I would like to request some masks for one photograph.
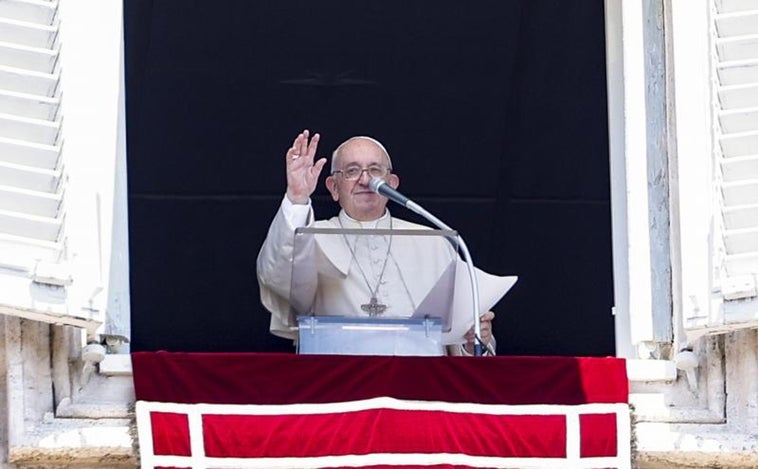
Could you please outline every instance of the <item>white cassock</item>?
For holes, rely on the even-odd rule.
[[[388,210],[381,219],[369,222],[360,222],[352,219],[343,211],[332,219],[313,222],[313,213],[310,205],[294,205],[285,197],[270,227],[257,261],[257,272],[262,303],[272,314],[270,328],[272,334],[295,340],[296,332],[291,329],[291,309],[300,314],[314,312],[320,315],[369,316],[366,306],[373,295],[385,308],[381,317],[410,317],[457,255],[449,243],[442,237],[412,236],[355,236],[317,235],[311,238],[311,249],[297,249],[312,259],[298,259],[298,266],[310,265],[314,268],[295,278],[293,285],[292,270],[295,228],[306,226],[322,228],[416,230],[428,230],[428,227],[391,217]]]

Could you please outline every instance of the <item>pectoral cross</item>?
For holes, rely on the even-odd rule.
[[[370,317],[375,317],[382,313],[386,310],[387,306],[378,302],[377,298],[373,295],[370,299],[369,303],[361,305],[361,309],[369,314]]]

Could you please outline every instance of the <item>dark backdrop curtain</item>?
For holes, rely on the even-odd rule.
[[[287,351],[291,345],[268,334],[268,314],[259,303],[255,269],[256,254],[285,189],[283,154],[295,135],[304,127],[323,134],[320,153],[327,157],[338,143],[357,133],[380,138],[391,154],[403,191],[464,235],[479,266],[494,273],[520,276],[518,284],[495,309],[499,353],[508,354],[613,355],[612,278],[606,107],[603,1],[578,0],[484,0],[465,2],[451,0],[267,1],[225,0],[212,3],[182,0],[125,0],[125,19],[132,337],[132,350],[215,351]],[[313,196],[317,217],[327,217],[337,212],[322,184]],[[394,215],[418,221],[399,207],[391,207]]]

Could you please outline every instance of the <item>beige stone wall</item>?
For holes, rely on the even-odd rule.
[[[137,459],[134,444],[133,415],[130,411],[134,399],[130,376],[103,376],[95,370],[90,374],[78,356],[80,333],[76,329],[0,315],[0,368],[3,372],[0,381],[3,385],[0,391],[0,415],[2,422],[0,467],[16,468],[27,467],[137,467]]]

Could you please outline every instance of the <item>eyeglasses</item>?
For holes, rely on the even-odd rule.
[[[364,168],[357,166],[349,166],[342,170],[336,170],[331,174],[341,173],[343,178],[348,181],[352,181],[360,179],[364,171],[367,172],[371,178],[375,177],[384,178],[391,170],[384,166],[375,164]]]

